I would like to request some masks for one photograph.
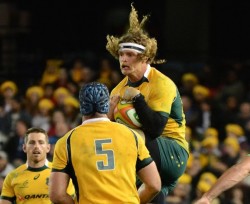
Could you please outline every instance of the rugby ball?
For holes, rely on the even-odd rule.
[[[139,128],[142,126],[140,122],[139,118],[133,106],[132,102],[128,102],[123,100],[120,100],[117,105],[115,109],[114,110],[114,117],[116,122],[123,124],[131,128]]]

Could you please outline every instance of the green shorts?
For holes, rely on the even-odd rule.
[[[184,172],[185,171],[188,157],[188,152],[175,141],[174,139],[160,136],[156,140],[158,145],[158,149],[160,154],[160,168],[158,165],[158,169],[161,177],[162,183],[162,192],[166,195],[172,191],[176,185],[178,179]]]

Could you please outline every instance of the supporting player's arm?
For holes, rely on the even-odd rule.
[[[6,200],[2,198],[0,200],[0,204],[12,204],[12,202],[8,200]]]
[[[67,188],[69,183],[69,179],[70,179],[69,175],[63,172],[51,172],[49,186],[49,194],[51,201],[55,204],[74,204],[74,201],[72,197],[68,194],[67,193]]]
[[[110,106],[109,111],[107,115],[108,117],[111,121],[114,121],[114,113],[113,115],[114,111],[114,110],[116,106],[120,99],[120,96],[118,95],[114,95],[110,97]]]
[[[219,196],[221,193],[225,191],[234,186],[240,182],[249,175],[250,171],[250,156],[247,156],[240,162],[236,164],[223,173],[222,175],[217,181],[211,188],[210,190],[203,195],[201,199],[200,199],[194,204],[208,204],[212,202],[212,200]]]
[[[150,164],[143,168],[138,171],[137,174],[143,183],[138,190],[139,195],[140,199],[140,204],[144,204],[148,203],[158,194],[161,189],[161,182],[160,178],[155,162],[151,162]]]

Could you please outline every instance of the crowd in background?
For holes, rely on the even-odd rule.
[[[231,166],[239,161],[243,156],[247,155],[250,149],[250,82],[249,78],[250,68],[247,63],[224,63],[220,65],[202,64],[185,64],[168,62],[166,65],[156,66],[159,70],[171,78],[177,85],[181,93],[186,119],[186,137],[190,145],[190,156],[185,174],[180,178],[177,186],[174,190],[166,199],[168,204],[188,204],[194,201],[207,191],[220,175]],[[42,73],[41,77],[33,81],[28,86],[24,86],[16,80],[7,79],[0,82],[0,173],[2,182],[8,172],[26,161],[26,157],[22,149],[24,134],[29,127],[40,127],[48,132],[50,143],[52,147],[48,157],[51,161],[53,154],[53,148],[58,139],[71,129],[81,124],[81,116],[79,110],[78,93],[79,89],[83,84],[93,81],[98,81],[106,84],[110,91],[122,78],[120,71],[109,58],[103,58],[99,60],[98,69],[89,66],[83,59],[77,58],[70,64],[65,64],[63,59],[48,59]],[[232,203],[237,204],[250,202],[250,197],[246,192],[250,190],[250,180],[248,178],[234,188],[220,196],[214,203]]]

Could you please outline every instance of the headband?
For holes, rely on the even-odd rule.
[[[134,51],[138,53],[143,53],[145,51],[145,47],[139,44],[135,43],[122,43],[118,45],[120,46],[119,52],[120,51],[128,50],[130,51]]]

